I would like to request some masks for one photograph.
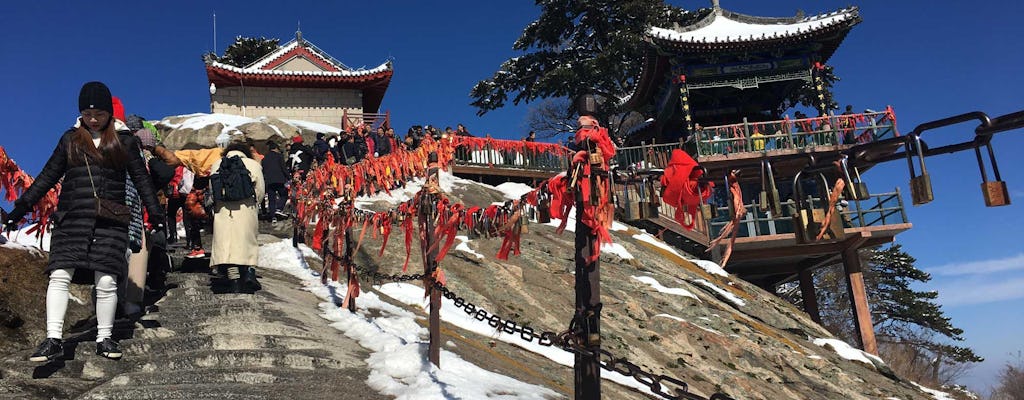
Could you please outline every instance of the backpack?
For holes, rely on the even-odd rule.
[[[217,173],[211,176],[211,184],[213,193],[213,200],[217,202],[234,201],[240,201],[248,199],[255,199],[255,190],[251,175],[243,162],[241,157],[237,156],[228,157],[226,156],[222,158],[220,167]]]

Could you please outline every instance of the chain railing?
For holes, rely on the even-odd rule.
[[[541,346],[558,348],[571,353],[594,357],[598,359],[602,369],[631,377],[660,397],[671,400],[733,400],[726,395],[717,392],[708,399],[689,392],[689,387],[685,382],[670,376],[650,372],[623,357],[618,357],[602,348],[595,352],[573,342],[577,317],[570,325],[570,329],[559,333],[538,330],[530,326],[518,324],[514,320],[503,318],[490,312],[458,295],[441,282],[433,281],[434,289],[440,290],[443,297],[451,301],[458,308],[477,321],[485,322],[497,331]],[[424,274],[384,274],[356,264],[354,268],[377,284],[384,282],[398,282],[421,281],[428,277]],[[326,256],[342,260],[343,258],[325,247],[324,252]]]

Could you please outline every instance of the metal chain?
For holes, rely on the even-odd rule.
[[[597,359],[601,368],[634,378],[638,382],[646,386],[655,394],[669,400],[734,400],[723,393],[715,393],[708,399],[689,392],[687,383],[673,377],[662,374],[656,375],[621,357],[617,357],[603,347],[595,352],[575,342],[579,324],[575,322],[579,317],[574,317],[569,329],[559,334],[551,331],[539,331],[531,327],[517,324],[513,321],[489,312],[458,295],[436,280],[432,286],[441,292],[444,298],[448,299],[470,316],[479,321],[485,321],[490,326],[500,332],[512,335],[528,342],[535,342],[542,346],[559,348],[568,352]],[[376,282],[386,281],[397,282],[421,280],[429,276],[425,274],[403,275],[394,274],[390,275],[380,273],[355,265],[356,270],[371,277]],[[343,259],[327,248],[326,254],[339,260]]]

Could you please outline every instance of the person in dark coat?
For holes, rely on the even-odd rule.
[[[379,127],[374,138],[374,143],[375,147],[374,151],[377,157],[381,157],[390,154],[392,151],[392,139],[384,128],[385,127]]]
[[[328,143],[325,139],[325,134],[317,132],[316,135],[316,139],[314,143],[312,148],[316,161],[321,164],[325,162],[327,155],[330,150],[330,147]]]
[[[292,143],[289,149],[289,170],[291,174],[298,172],[303,180],[311,167],[314,156],[313,151],[303,143],[303,138],[297,135],[292,138]]]
[[[283,209],[288,195],[286,184],[288,181],[288,173],[285,167],[284,159],[277,144],[272,141],[268,141],[267,146],[269,150],[261,162],[268,198],[268,214],[274,216]]]
[[[104,218],[97,212],[98,204],[106,205],[108,210],[126,204],[126,180],[130,176],[153,221],[164,221],[163,211],[158,202],[143,158],[136,149],[140,146],[137,138],[128,132],[119,135],[118,130],[127,131],[127,127],[113,118],[113,105],[109,89],[101,82],[89,82],[82,87],[79,97],[80,117],[74,127],[61,136],[52,154],[32,185],[14,202],[15,206],[5,221],[5,229],[16,229],[19,222],[52,187],[63,182],[56,209],[52,217],[53,226],[48,266],[45,270],[49,275],[46,312],[46,338],[28,359],[39,362],[56,359],[63,355],[62,332],[69,297],[68,288],[76,272],[91,272],[96,289],[97,355],[118,360],[122,355],[119,345],[111,337],[117,302],[117,281],[127,273],[128,225],[120,220]],[[153,230],[162,232],[164,224],[158,223]]]

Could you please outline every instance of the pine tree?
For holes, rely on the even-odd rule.
[[[213,54],[214,61],[242,68],[247,66],[279,48],[279,40],[275,38],[270,39],[263,37],[255,38],[238,36],[233,44],[229,45],[225,51],[223,56],[219,57]]]
[[[693,14],[658,0],[535,0],[542,10],[538,19],[527,26],[512,48],[527,54],[506,60],[491,78],[478,82],[471,91],[472,103],[481,115],[504,106],[511,94],[513,104],[548,98],[561,98],[574,99],[580,95],[590,93],[605,99],[605,116],[615,113],[621,99],[632,92],[635,79],[639,74],[646,45],[644,35],[651,26],[669,26],[688,17],[692,18]]]

